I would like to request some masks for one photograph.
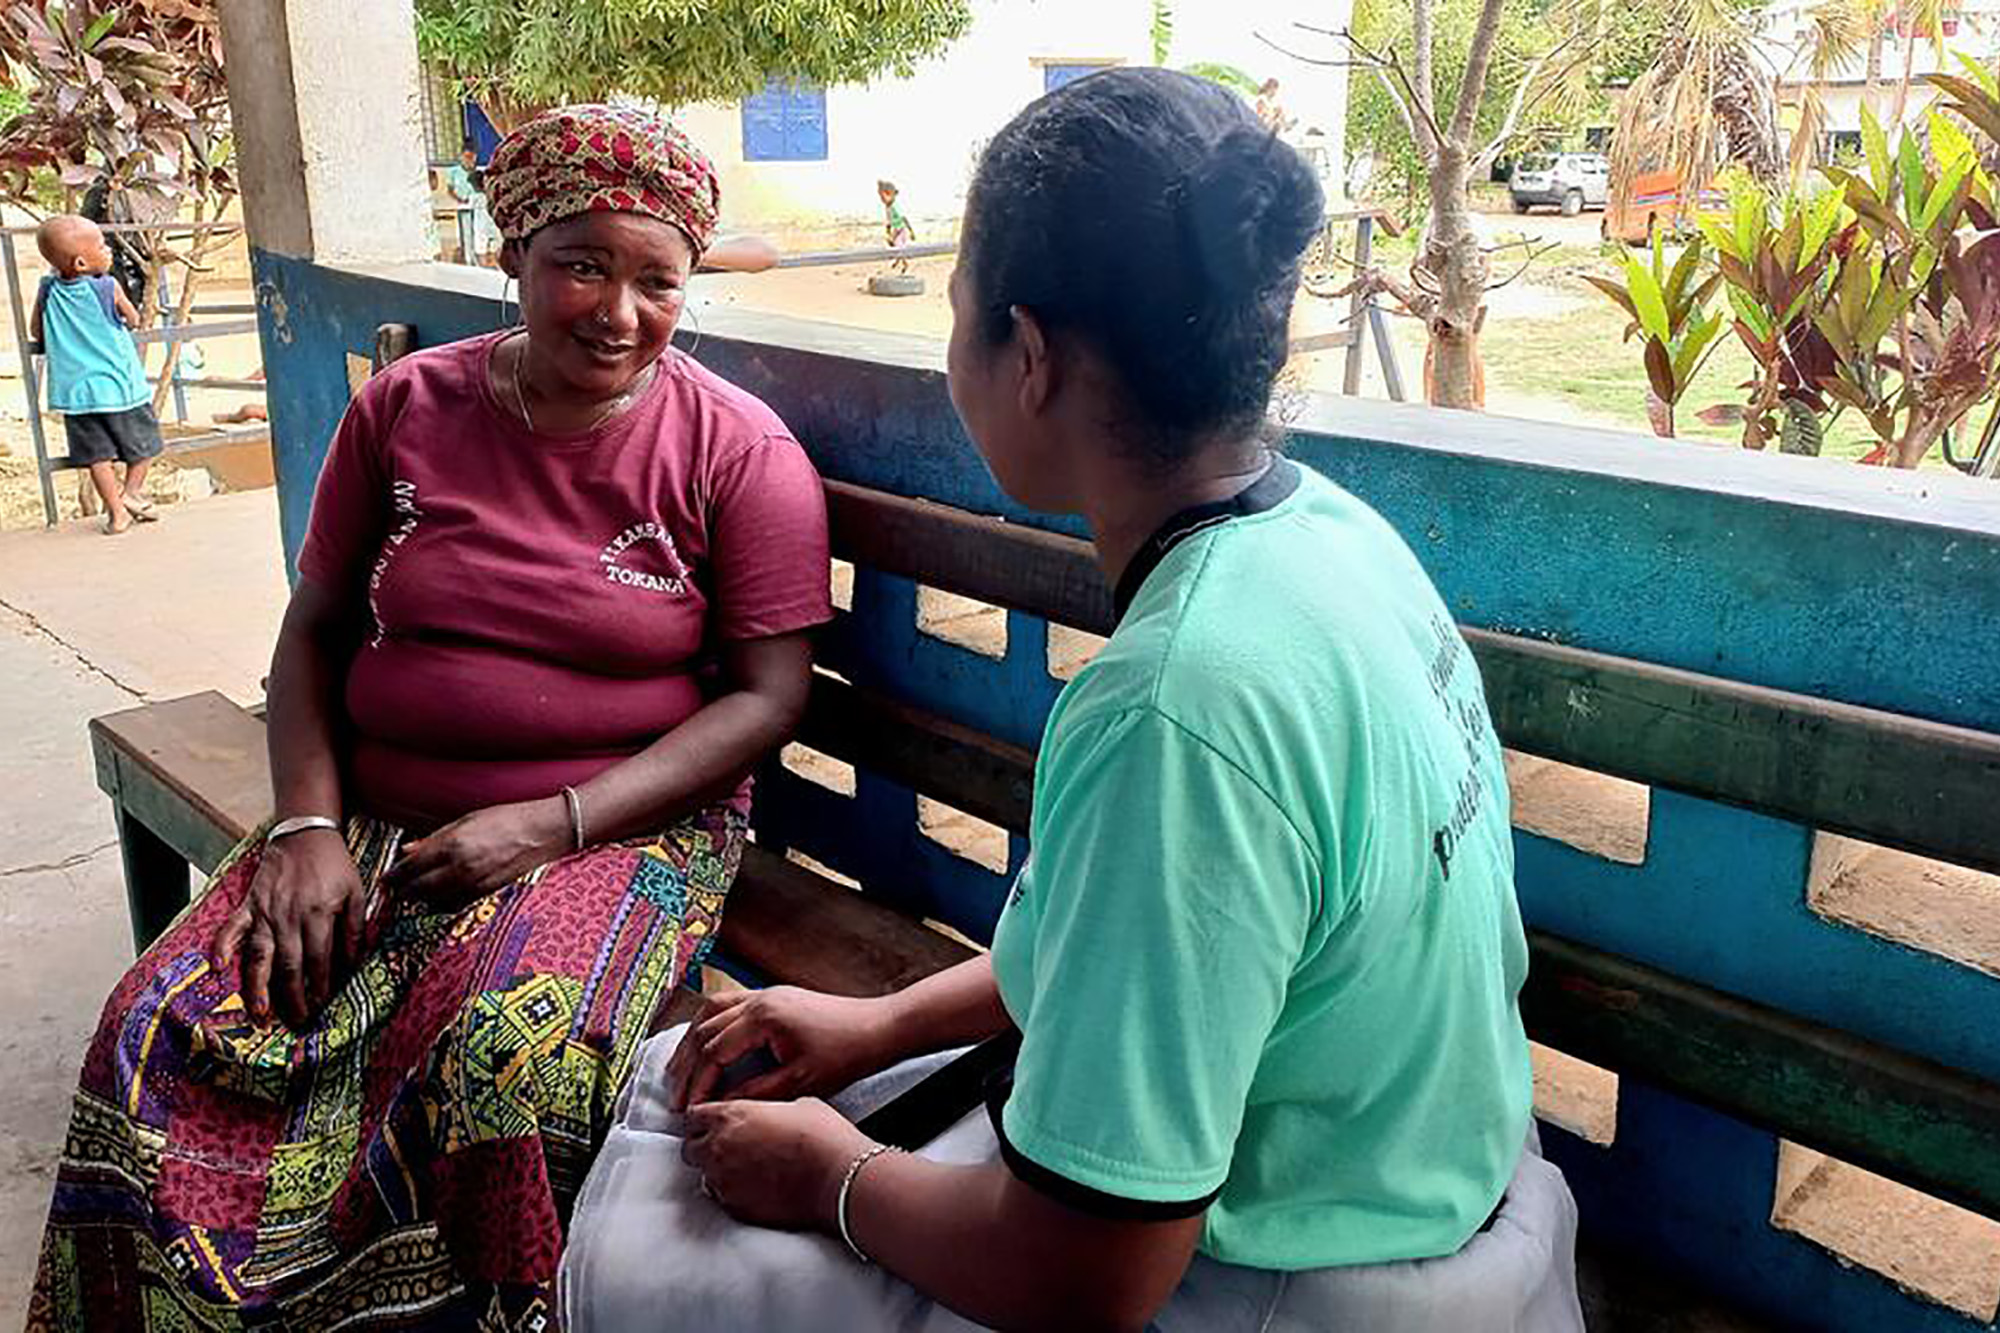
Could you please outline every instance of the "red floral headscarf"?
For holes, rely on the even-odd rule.
[[[521,241],[546,225],[592,210],[633,212],[658,218],[679,228],[689,237],[697,258],[708,248],[718,222],[720,193],[714,166],[679,130],[663,120],[637,110],[606,105],[576,105],[544,112],[509,134],[494,153],[484,178],[489,210],[502,236]]]

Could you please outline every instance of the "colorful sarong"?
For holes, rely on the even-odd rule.
[[[745,839],[744,817],[720,807],[689,818],[658,838],[596,847],[562,859],[453,912],[388,898],[373,907],[378,934],[369,954],[306,1034],[248,1023],[235,976],[215,973],[205,953],[215,931],[248,892],[262,846],[255,836],[234,852],[185,914],[140,958],[109,998],[81,1074],[28,1314],[30,1330],[441,1329],[552,1329],[553,1286],[572,1204],[612,1118],[613,1103],[658,1006],[710,947]],[[365,884],[376,885],[401,836],[391,825],[357,817],[346,832]]]

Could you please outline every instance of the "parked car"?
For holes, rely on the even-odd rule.
[[[1609,162],[1604,155],[1592,153],[1564,153],[1560,154],[1532,154],[1521,159],[1510,179],[1510,194],[1515,212],[1525,213],[1534,206],[1555,206],[1566,216],[1575,216],[1587,208],[1604,208],[1609,194]]]

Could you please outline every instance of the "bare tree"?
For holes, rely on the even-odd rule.
[[[1437,106],[1434,80],[1435,0],[1411,0],[1412,59],[1407,70],[1392,49],[1373,50],[1348,31],[1296,25],[1301,31],[1342,42],[1346,53],[1338,59],[1320,59],[1268,43],[1305,63],[1356,68],[1379,80],[1396,105],[1426,170],[1428,215],[1423,245],[1405,284],[1377,268],[1358,274],[1351,288],[1386,293],[1426,324],[1429,338],[1425,375],[1427,400],[1438,407],[1479,408],[1484,400],[1483,368],[1478,345],[1492,273],[1492,250],[1482,245],[1472,225],[1468,184],[1488,169],[1514,135],[1525,108],[1562,82],[1570,71],[1556,67],[1566,60],[1579,65],[1588,58],[1587,44],[1578,36],[1568,37],[1535,59],[1517,84],[1498,132],[1482,143],[1475,138],[1502,18],[1504,0],[1483,0],[1471,37],[1456,104],[1447,111]]]

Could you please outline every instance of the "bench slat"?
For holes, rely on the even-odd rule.
[[[1612,656],[1471,628],[1465,632],[1482,668],[1497,729],[1505,744],[1530,753],[1979,869],[2000,872],[2000,822],[1989,815],[1990,793],[2000,789],[2000,736]],[[830,481],[827,486],[836,555],[935,587],[1102,635],[1111,629],[1110,599],[1087,543],[942,506]]]
[[[2000,1085],[1545,933],[1530,931],[1531,968],[1521,1007],[1531,1035],[1558,1050],[1611,1068],[1985,1215],[2000,1220]]]
[[[1480,663],[1496,727],[1509,745],[1530,753],[1748,808],[1779,818],[1987,871],[2000,871],[2000,823],[1991,814],[1992,793],[2000,790],[2000,736],[1625,659],[1468,628],[1464,633]]]
[[[840,482],[825,482],[832,549],[836,557],[984,602],[1027,613],[1107,636],[1115,623],[1112,597],[1087,542],[925,501],[911,499]]]
[[[94,718],[90,727],[101,787],[206,873],[269,814],[272,802],[264,725],[222,694],[211,691]]]
[[[891,779],[975,817],[1023,834],[1028,831],[1034,768],[1034,753],[958,724],[880,697],[822,673],[815,676],[811,701],[797,740],[808,746]]]
[[[732,957],[773,981],[844,995],[871,996],[891,993],[973,955],[970,948],[883,904],[768,851],[747,847],[741,869],[728,899],[720,941]]]
[[[1532,970],[1522,1006],[1531,1035],[1560,1049],[1625,1073],[1994,1217],[2000,1217],[1999,1085],[1544,933],[1532,932]],[[972,955],[969,948],[882,904],[760,848],[750,847],[726,912],[720,943],[750,968],[769,979],[847,994],[884,994]],[[169,847],[192,859],[254,827],[268,803],[261,721],[212,693],[114,715],[92,723],[101,777],[116,800],[144,793],[146,819]],[[830,754],[845,735],[851,754],[879,753],[910,777],[946,777],[968,754],[987,767],[985,786],[1029,767],[1025,754],[845,686],[816,694],[815,710],[853,704],[867,723],[817,735]],[[940,782],[923,789],[968,807],[979,798]],[[992,796],[988,816],[1004,814],[1019,797]]]

